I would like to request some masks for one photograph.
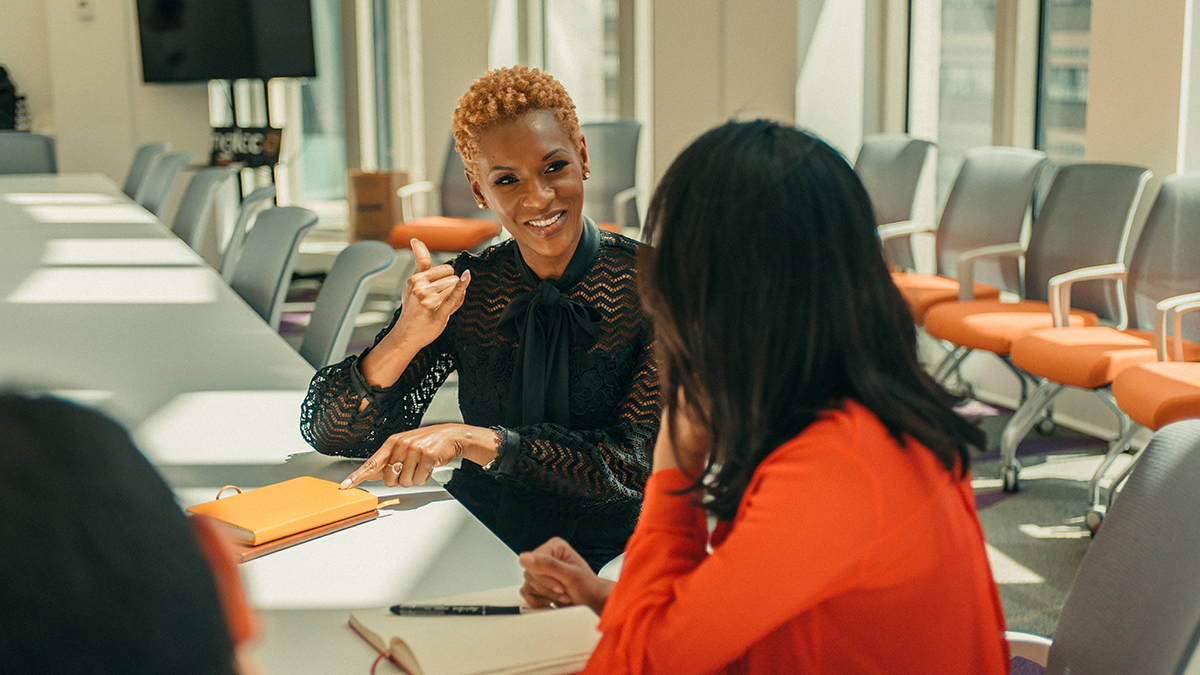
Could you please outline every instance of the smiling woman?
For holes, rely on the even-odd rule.
[[[381,479],[388,485],[425,484],[435,467],[463,458],[446,488],[516,552],[531,550],[555,535],[571,542],[595,570],[622,551],[637,519],[660,418],[651,333],[640,309],[635,270],[638,243],[601,230],[582,213],[584,182],[589,176],[587,149],[570,97],[555,79],[537,70],[520,66],[486,73],[461,98],[453,119],[454,136],[480,208],[491,208],[512,238],[477,255],[465,253],[449,264],[432,267],[425,245],[413,240],[418,271],[407,282],[401,309],[367,352],[317,372],[302,412],[302,433],[322,453],[370,458],[342,484]],[[459,371],[459,401],[464,423],[417,427],[436,390],[454,370]]]

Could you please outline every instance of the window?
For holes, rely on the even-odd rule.
[[[619,118],[618,0],[545,0],[545,25],[546,69],[563,83],[576,105],[578,117],[582,123]]]
[[[967,150],[975,147],[992,145],[992,115],[995,62],[995,0],[943,0],[941,8],[941,30],[939,82],[937,199],[940,204],[949,191]]]
[[[1044,150],[1054,164],[1084,161],[1090,30],[1091,0],[1043,0],[1037,139],[1037,148]]]
[[[557,78],[571,95],[581,123],[620,118],[621,89],[619,0],[490,0],[489,68],[508,67],[519,63],[544,69]]]
[[[313,0],[312,4],[315,47],[318,77],[301,81],[300,89],[303,136],[299,164],[301,172],[298,190],[303,202],[346,199],[346,144],[342,65],[341,22],[338,0]]]

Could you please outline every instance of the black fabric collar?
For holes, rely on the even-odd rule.
[[[515,297],[503,311],[497,327],[502,335],[518,343],[508,401],[506,426],[514,427],[547,422],[570,428],[568,373],[570,346],[593,345],[600,334],[601,313],[561,294],[581,280],[594,263],[599,253],[599,229],[591,219],[583,216],[583,226],[579,242],[562,276],[557,280],[542,280],[528,267],[514,241],[514,256],[522,277],[534,289]]]

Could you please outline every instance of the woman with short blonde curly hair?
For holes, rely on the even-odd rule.
[[[453,263],[433,267],[424,244],[412,241],[418,269],[407,283],[401,308],[371,349],[316,373],[302,415],[302,433],[322,453],[370,458],[342,484],[380,479],[388,486],[425,484],[435,468],[463,458],[446,488],[516,552],[531,550],[555,535],[571,542],[594,570],[621,552],[637,520],[659,421],[657,380],[650,329],[641,312],[635,269],[638,243],[602,230],[583,214],[583,185],[591,171],[586,145],[570,96],[555,78],[536,69],[520,66],[488,72],[461,97],[453,118],[453,133],[479,208],[490,208],[512,238],[477,255],[462,253]],[[462,423],[417,427],[436,390],[456,369]]]
[[[563,86],[550,75],[537,69],[519,65],[492,71],[473,82],[468,91],[461,96],[452,117],[452,128],[456,148],[468,169],[474,168],[478,155],[478,138],[488,128],[498,122],[514,119],[535,109],[552,111],[573,143],[580,143],[582,133],[573,102]]]

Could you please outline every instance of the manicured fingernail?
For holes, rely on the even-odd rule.
[[[471,277],[471,273],[470,270],[465,270],[461,276],[461,278],[465,281],[469,281]]]
[[[350,487],[353,481],[349,478],[347,478],[339,484],[339,488],[344,490]]]

